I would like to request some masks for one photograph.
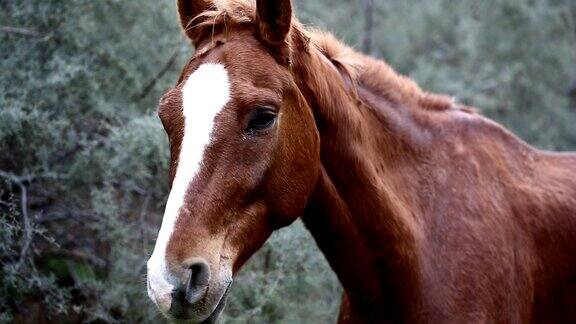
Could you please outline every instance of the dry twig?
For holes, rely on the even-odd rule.
[[[0,170],[0,177],[2,177],[17,185],[20,189],[21,193],[21,211],[22,219],[24,227],[24,242],[22,246],[20,254],[20,258],[17,264],[17,269],[20,269],[24,261],[30,247],[32,240],[33,233],[32,232],[32,225],[29,218],[28,213],[28,201],[27,188],[24,182],[29,181],[33,178],[29,177],[22,177]]]
[[[151,198],[151,194],[149,193],[145,196],[140,213],[139,222],[140,222],[142,241],[143,251],[144,255],[147,255],[148,247],[148,240],[146,230],[146,219],[145,219],[147,212],[148,206]]]
[[[171,56],[164,66],[163,67],[158,73],[144,88],[134,99],[138,101],[139,101],[146,97],[149,93],[154,87],[158,80],[162,78],[174,63],[176,60],[178,56],[178,50],[176,50]]]
[[[42,35],[38,32],[37,31],[25,28],[14,27],[8,26],[2,26],[0,29],[1,32],[15,34],[30,37],[42,37]]]

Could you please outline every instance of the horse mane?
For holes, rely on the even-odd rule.
[[[295,50],[302,46],[307,50],[313,46],[330,61],[334,64],[336,68],[347,76],[355,87],[362,86],[395,103],[413,103],[421,108],[436,111],[442,111],[456,108],[472,112],[472,108],[456,105],[453,98],[445,95],[428,92],[423,90],[411,79],[394,71],[385,61],[367,56],[357,51],[338,40],[330,33],[311,28],[307,28],[295,19],[293,19],[292,28],[292,38],[290,46]],[[215,0],[213,9],[201,13],[190,21],[187,28],[200,28],[213,35],[216,30],[226,33],[256,23],[256,6],[254,0]]]

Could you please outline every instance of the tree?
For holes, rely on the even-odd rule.
[[[572,110],[576,111],[576,80],[572,85],[569,91],[569,94],[571,102],[571,106]]]
[[[372,36],[373,24],[374,4],[374,0],[361,0],[364,16],[364,25],[362,37],[362,46],[363,52],[368,54],[371,53],[372,47]]]

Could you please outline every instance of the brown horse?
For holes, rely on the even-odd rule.
[[[576,154],[543,152],[527,145],[502,127],[444,96],[426,93],[408,78],[399,75],[383,62],[361,55],[326,34],[306,29],[293,18],[290,0],[231,1],[221,5],[208,0],[179,0],[178,7],[181,23],[197,50],[184,69],[176,86],[161,98],[159,114],[171,142],[170,180],[171,190],[155,249],[148,263],[148,294],[166,316],[199,322],[215,320],[222,309],[234,274],[274,231],[301,216],[345,289],[340,322],[520,323],[535,322],[576,322]]]

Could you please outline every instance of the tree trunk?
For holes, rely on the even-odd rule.
[[[361,0],[362,7],[364,16],[364,23],[362,40],[362,44],[363,52],[370,55],[372,48],[372,40],[373,20],[374,4],[374,0]]]
[[[575,111],[576,111],[576,81],[574,81],[571,86],[570,90],[569,91],[570,104],[570,108]]]

